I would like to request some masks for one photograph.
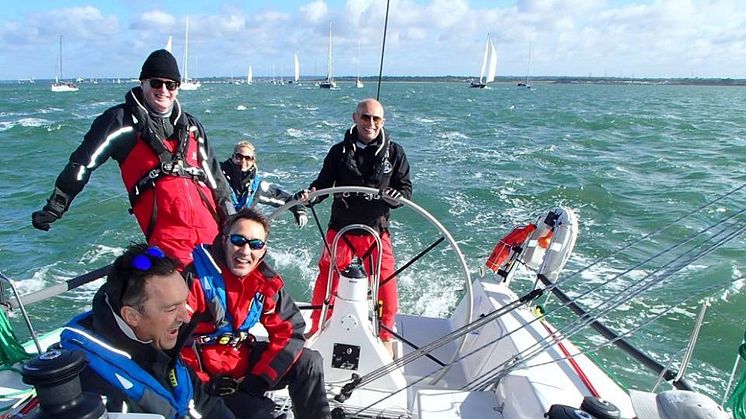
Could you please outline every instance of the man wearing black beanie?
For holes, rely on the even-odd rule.
[[[71,155],[68,163],[57,178],[54,190],[43,209],[32,213],[32,223],[35,228],[45,231],[68,210],[72,201],[88,182],[93,171],[110,158],[118,161],[125,187],[129,195],[131,209],[149,244],[156,245],[177,259],[181,270],[192,258],[191,253],[196,244],[211,242],[218,233],[222,219],[234,211],[230,198],[230,189],[201,124],[195,117],[183,111],[177,99],[181,77],[176,60],[169,51],[162,49],[151,53],[143,63],[140,74],[140,86],[133,88],[126,94],[124,103],[114,106],[95,119],[80,145]]]

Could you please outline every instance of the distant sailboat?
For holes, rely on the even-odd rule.
[[[362,88],[365,86],[364,85],[360,78],[359,63],[359,59],[360,43],[358,40],[357,47],[356,62],[357,70],[357,74],[355,86],[357,88]]]
[[[329,28],[329,37],[328,58],[327,75],[327,79],[318,84],[320,88],[331,89],[336,87],[336,83],[333,78],[333,71],[332,48],[332,24],[330,21]]]
[[[250,64],[248,71],[246,81],[246,83],[250,85],[253,84],[253,74],[252,67]]]
[[[299,60],[297,54],[294,54],[294,74],[293,81],[291,82],[298,84],[299,82],[300,77],[300,73]]]
[[[60,35],[59,40],[59,63],[58,74],[55,78],[55,82],[51,86],[51,92],[75,92],[79,90],[79,88],[77,84],[70,82],[66,82],[62,81],[62,55],[63,49],[62,47],[63,43],[62,39],[62,35]]]
[[[532,37],[530,38],[528,54],[527,69],[525,80],[524,82],[518,82],[517,85],[519,87],[525,87],[529,89],[531,88],[531,86],[529,82],[530,70],[531,61],[532,45]]]
[[[493,82],[495,78],[497,63],[497,57],[496,50],[488,32],[486,40],[482,64],[480,74],[479,82],[470,81],[470,87],[475,88],[482,88],[486,87],[488,83]]]
[[[180,90],[195,90],[201,87],[201,83],[196,80],[190,80],[188,76],[188,64],[189,66],[188,57],[189,31],[189,18],[187,15],[186,20],[185,33],[184,62],[183,66],[184,72],[180,86]]]
[[[172,36],[169,36],[165,48],[169,53],[172,53]]]

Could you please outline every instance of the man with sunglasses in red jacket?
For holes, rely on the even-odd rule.
[[[317,352],[304,348],[304,335],[305,323],[298,307],[285,290],[283,280],[265,261],[270,224],[266,217],[253,208],[246,208],[231,216],[211,246],[201,244],[194,250],[192,263],[183,272],[192,285],[188,303],[194,313],[189,327],[194,331],[192,342],[186,344],[182,352],[185,362],[195,370],[200,378],[209,383],[212,393],[224,396],[224,401],[236,414],[252,408],[258,418],[271,418],[274,405],[272,401],[264,397],[264,392],[287,386],[296,418],[321,419],[331,417],[324,385],[322,358]],[[257,341],[252,334],[252,327],[259,324],[267,330],[267,341]]]
[[[143,64],[140,75],[140,86],[133,88],[125,97],[125,102],[109,109],[96,118],[81,144],[71,155],[69,161],[57,178],[54,190],[43,209],[32,213],[32,223],[35,228],[46,231],[69,209],[72,201],[87,184],[93,172],[110,158],[118,162],[125,187],[129,194],[131,209],[149,244],[157,245],[169,255],[178,259],[180,269],[191,261],[191,252],[196,244],[211,241],[218,232],[220,220],[234,211],[230,199],[230,190],[202,126],[196,118],[184,111],[176,98],[180,83],[180,74],[175,58],[166,49],[152,52]]]

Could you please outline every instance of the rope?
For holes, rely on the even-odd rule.
[[[732,409],[734,415],[734,419],[746,419],[746,370],[745,368],[740,379],[726,405]],[[746,334],[745,332],[743,342],[739,347],[738,354],[741,360],[746,360]]]
[[[6,369],[13,369],[13,365],[17,363],[32,358],[31,354],[27,353],[16,337],[4,310],[0,309],[0,364]]]

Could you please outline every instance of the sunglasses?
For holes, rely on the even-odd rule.
[[[172,91],[176,90],[180,85],[180,83],[175,81],[165,81],[157,79],[151,79],[153,78],[149,79],[149,84],[151,88],[156,89],[161,89],[164,84],[165,84],[167,90]]]
[[[248,244],[250,249],[255,250],[261,250],[266,246],[266,242],[262,240],[258,239],[249,239],[242,235],[238,234],[231,234],[229,238],[231,243],[235,246],[242,247]]]
[[[383,120],[384,118],[380,116],[367,114],[359,114],[358,117],[363,120],[371,121],[375,124],[380,124]]]
[[[137,255],[133,258],[130,264],[132,268],[145,272],[152,268],[154,258],[160,260],[166,257],[165,253],[161,249],[156,246],[149,246],[144,252]],[[130,276],[123,283],[120,292],[119,300],[123,301],[130,283],[132,280]]]
[[[152,266],[152,259],[162,259],[166,257],[165,253],[161,249],[156,246],[149,246],[144,252],[137,255],[132,259],[131,264],[132,267],[141,271],[145,271],[149,270]]]
[[[243,160],[252,161],[254,160],[254,156],[243,155],[239,153],[235,153],[234,152],[233,157],[238,160]]]

